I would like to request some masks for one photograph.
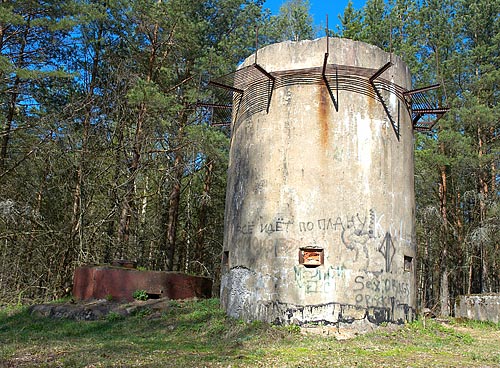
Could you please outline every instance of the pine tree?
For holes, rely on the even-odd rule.
[[[473,215],[468,219],[469,231],[470,235],[468,239],[476,250],[476,255],[480,262],[480,277],[479,288],[474,291],[489,292],[493,291],[493,284],[498,284],[498,275],[495,275],[499,257],[498,243],[493,240],[498,233],[497,219],[492,210],[498,202],[498,193],[495,189],[498,181],[498,142],[496,137],[500,128],[500,114],[498,110],[499,97],[497,91],[497,87],[500,80],[500,56],[499,52],[500,40],[500,21],[498,17],[500,6],[498,1],[465,1],[460,1],[457,18],[461,20],[461,34],[464,40],[461,44],[460,56],[455,62],[460,71],[459,98],[460,103],[459,114],[463,129],[472,139],[472,148],[474,156],[475,167],[472,173],[475,183],[475,190]]]
[[[383,0],[368,0],[363,9],[363,27],[361,33],[361,39],[366,42],[377,46],[389,52],[389,47],[391,34],[390,26],[387,17],[385,4]]]
[[[362,36],[362,16],[361,11],[354,9],[353,4],[351,0],[349,0],[346,6],[342,15],[339,15],[340,25],[339,36],[355,40],[361,40]]]
[[[297,41],[314,38],[314,33],[312,23],[312,18],[310,14],[310,4],[308,0],[287,0],[280,8],[278,15],[274,16],[271,16],[269,23],[263,33],[268,37],[266,43],[274,43],[288,40]]]

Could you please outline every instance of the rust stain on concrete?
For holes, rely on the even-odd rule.
[[[368,111],[367,111],[369,119],[374,119],[376,115],[375,112],[377,104],[375,97],[371,97],[376,95],[375,91],[372,86],[373,85],[368,85],[369,91],[372,96],[367,96],[368,106]]]
[[[322,147],[326,148],[328,144],[329,134],[328,124],[331,110],[330,102],[331,102],[329,94],[325,85],[320,85],[318,89],[318,99],[319,103],[318,114],[318,119],[320,126],[320,142]]]

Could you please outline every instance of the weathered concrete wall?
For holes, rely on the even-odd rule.
[[[465,318],[482,321],[487,321],[496,323],[500,323],[500,294],[485,294],[483,295],[462,295],[457,298],[455,304],[455,316]]]
[[[400,141],[396,136],[381,104],[372,97],[363,94],[341,90],[339,94],[339,112],[335,109],[326,87],[322,82],[314,84],[285,86],[274,90],[268,113],[256,113],[233,127],[226,204],[223,272],[221,284],[221,302],[229,315],[243,319],[285,323],[304,323],[318,321],[337,324],[393,321],[401,322],[413,319],[415,307],[415,253],[413,153],[413,135],[411,119],[403,107],[400,116]],[[258,63],[269,72],[322,66],[326,47],[326,38],[313,41],[287,42],[268,46],[258,51]],[[376,47],[345,39],[330,39],[330,64],[348,65],[377,69],[389,61],[389,55]],[[405,64],[397,57],[393,57],[393,66],[381,76],[410,90],[410,74]],[[307,267],[299,261],[301,250],[308,247],[319,250],[324,264],[314,267]],[[392,95],[388,99],[389,110],[398,111],[398,99]],[[251,55],[243,65],[250,65],[255,59]]]

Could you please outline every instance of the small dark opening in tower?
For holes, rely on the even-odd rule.
[[[224,251],[223,254],[222,263],[224,266],[228,266],[229,264],[229,251]]]
[[[303,265],[306,267],[318,267],[324,263],[324,250],[320,248],[299,248],[299,264]]]
[[[162,292],[158,293],[147,293],[148,299],[160,299],[161,297]]]
[[[413,257],[409,256],[404,256],[404,270],[405,272],[409,272],[412,271],[412,265]]]

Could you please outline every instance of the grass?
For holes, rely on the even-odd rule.
[[[125,318],[113,315],[99,321],[85,322],[36,318],[30,315],[24,306],[0,310],[0,367],[230,367],[443,367],[500,367],[500,325],[457,320],[451,320],[446,325],[433,321],[427,321],[425,325],[418,321],[396,329],[382,328],[375,332],[344,341],[337,341],[333,337],[301,334],[297,328],[271,326],[261,322],[246,323],[226,317],[218,307],[218,299],[200,301],[172,302],[161,317],[154,319],[147,313],[141,313]]]

